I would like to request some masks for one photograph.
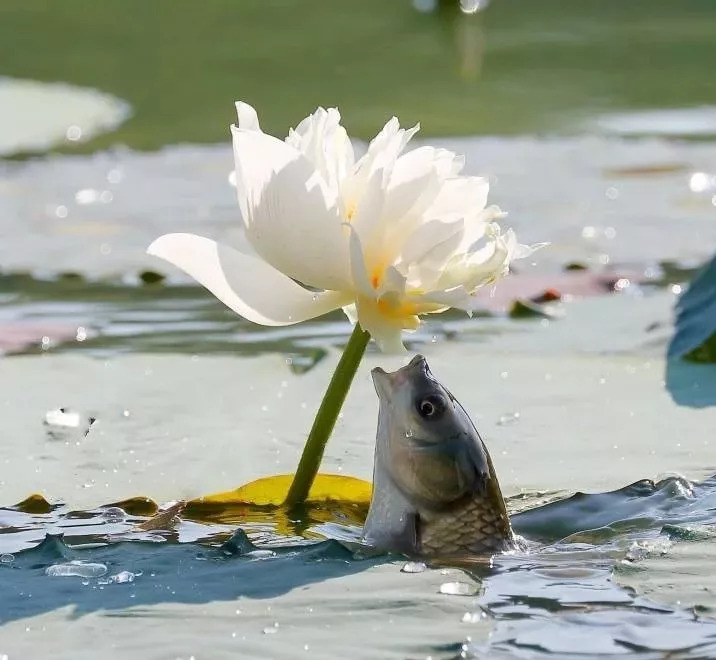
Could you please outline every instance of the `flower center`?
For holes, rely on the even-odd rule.
[[[373,272],[371,279],[371,284],[374,289],[378,289],[380,285],[382,278],[382,271],[376,268]]]

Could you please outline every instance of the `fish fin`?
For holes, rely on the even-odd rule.
[[[406,555],[411,556],[418,552],[419,525],[420,521],[419,514],[415,512],[410,512],[405,515],[404,525],[399,533],[395,536],[394,543],[394,550]]]

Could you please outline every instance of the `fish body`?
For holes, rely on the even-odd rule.
[[[431,373],[424,357],[416,356],[408,365],[390,374],[377,367],[372,373],[380,404],[374,466],[373,495],[363,534],[367,542],[386,550],[399,551],[411,556],[441,557],[500,552],[514,547],[514,536],[494,468],[486,448],[474,425],[460,403]]]

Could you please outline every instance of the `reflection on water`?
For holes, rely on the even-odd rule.
[[[512,516],[516,530],[530,541],[530,551],[459,562],[463,575],[443,565],[427,568],[444,574],[437,591],[445,597],[459,599],[465,609],[461,619],[467,628],[489,621],[494,629],[488,641],[455,641],[454,647],[420,649],[435,658],[530,657],[674,651],[684,658],[709,656],[716,651],[716,623],[684,608],[662,605],[618,584],[621,573],[628,577],[652,556],[667,557],[674,547],[706,538],[691,531],[697,526],[706,531],[716,523],[716,476],[698,484],[674,477],[655,483],[645,480],[613,492],[590,495],[582,494],[544,504],[545,495],[524,495],[507,503],[523,511]],[[360,517],[351,524],[331,506],[305,517],[266,510],[246,511],[239,521],[240,528],[203,519],[184,519],[170,530],[142,531],[136,527],[142,518],[114,506],[88,511],[69,511],[61,505],[46,508],[44,513],[27,513],[28,504],[0,510],[0,571],[6,596],[0,622],[34,616],[72,603],[77,618],[95,611],[128,611],[160,603],[202,603],[246,599],[270,601],[297,588],[363,572],[366,590],[370,591],[370,568],[390,562],[390,571],[408,573],[406,581],[426,572],[395,557],[371,556],[359,551]],[[382,608],[380,598],[362,594],[362,607]],[[698,591],[693,591],[687,603],[703,612]],[[357,595],[347,592],[341,595],[346,608]],[[705,571],[704,583],[712,585],[711,572]],[[374,640],[375,653],[380,654],[380,641]],[[310,625],[320,625],[320,615]]]

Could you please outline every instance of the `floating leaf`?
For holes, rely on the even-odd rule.
[[[210,503],[217,504],[251,504],[257,506],[279,506],[283,504],[293,479],[292,473],[261,478],[244,485],[234,490],[213,494],[190,501],[189,505]],[[371,483],[354,477],[328,474],[318,474],[312,486],[307,499],[311,502],[330,501],[346,501],[354,503],[369,503],[371,494]]]
[[[22,512],[32,514],[44,514],[49,513],[52,509],[52,505],[40,494],[36,493],[29,496],[12,508]]]
[[[693,280],[688,289],[681,297],[676,307],[676,332],[669,346],[668,358],[681,358],[695,362],[716,363],[716,254]]]
[[[108,504],[105,508],[114,507],[122,509],[126,513],[133,516],[151,516],[158,512],[159,507],[151,498],[141,497],[133,497],[121,501]]]
[[[287,474],[262,478],[230,491],[212,494],[188,502],[183,517],[194,520],[227,524],[270,523],[283,535],[301,535],[315,523],[328,522],[363,525],[370,502],[371,484],[363,480],[342,475],[320,474],[316,477],[305,504],[293,509],[283,505],[294,475]]]

